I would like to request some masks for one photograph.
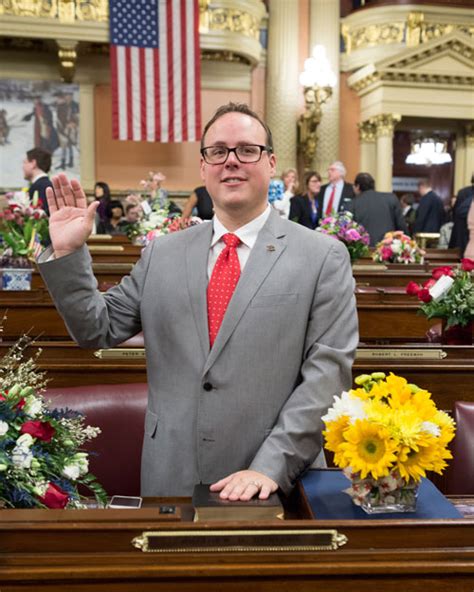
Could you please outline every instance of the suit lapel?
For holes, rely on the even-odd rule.
[[[257,240],[251,252],[228,307],[213,347],[210,352],[202,374],[207,372],[217,358],[229,339],[253,297],[283,252],[286,247],[285,232],[278,216],[272,211],[265,225],[259,233]]]
[[[206,222],[201,225],[199,230],[186,245],[186,271],[185,275],[187,283],[188,292],[191,304],[194,320],[204,356],[207,357],[209,353],[209,341],[207,311],[207,299],[206,295],[208,279],[207,276],[207,269],[210,246],[212,235],[212,222]]]

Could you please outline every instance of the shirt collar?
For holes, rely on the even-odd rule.
[[[271,212],[271,208],[268,204],[264,212],[243,226],[233,232],[241,241],[244,244],[251,249],[254,245],[257,239],[258,234],[266,222]],[[211,243],[211,248],[221,239],[223,235],[229,232],[219,220],[216,214],[213,218],[213,237]]]
[[[35,183],[37,180],[43,177],[48,177],[48,175],[44,172],[43,172],[39,174],[32,179],[31,184]]]

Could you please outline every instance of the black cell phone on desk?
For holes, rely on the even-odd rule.
[[[108,508],[115,509],[139,509],[142,504],[142,498],[134,496],[113,496],[108,504]]]

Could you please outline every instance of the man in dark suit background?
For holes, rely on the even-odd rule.
[[[429,179],[421,179],[418,183],[418,191],[421,198],[417,212],[413,230],[414,234],[423,232],[428,233],[438,233],[445,220],[445,213],[443,203],[439,195],[432,190]]]
[[[30,199],[33,199],[35,193],[38,192],[39,203],[49,216],[49,210],[46,195],[46,188],[53,187],[48,175],[51,165],[51,154],[45,150],[38,148],[34,148],[26,152],[26,157],[23,163],[23,170],[24,178],[30,182],[29,193]]]
[[[368,173],[360,173],[355,177],[354,186],[356,196],[351,205],[351,211],[356,221],[364,226],[370,236],[370,246],[374,246],[383,239],[385,233],[392,231],[399,230],[407,233],[407,228],[398,198],[392,193],[386,193],[375,191],[375,182],[372,176]]]
[[[453,210],[453,221],[454,223],[449,244],[449,248],[459,248],[463,254],[469,239],[469,233],[467,223],[467,215],[474,197],[474,172],[471,178],[471,185],[459,190]]]
[[[346,170],[342,162],[336,160],[328,167],[328,178],[329,182],[321,187],[318,199],[318,210],[320,220],[334,212],[348,211],[352,201],[355,196],[353,186],[349,183],[345,182]]]

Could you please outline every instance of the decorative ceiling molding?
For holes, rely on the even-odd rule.
[[[460,87],[467,87],[474,86],[474,71],[472,67],[474,60],[474,40],[458,30],[445,36],[414,48],[403,50],[396,55],[363,67],[349,77],[348,85],[360,94],[364,94],[380,83],[405,83],[411,86],[418,85],[438,85]]]

